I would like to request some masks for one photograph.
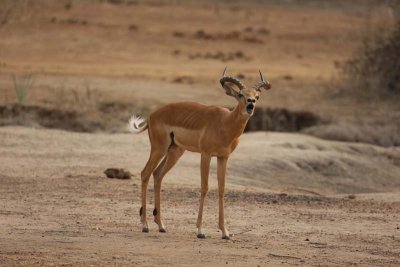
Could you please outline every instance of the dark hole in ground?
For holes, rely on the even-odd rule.
[[[30,106],[14,104],[15,105],[0,106],[0,126],[11,125],[36,126],[79,132],[92,132],[102,130],[104,130],[103,124],[97,120],[74,111],[55,109],[37,106]]]
[[[267,131],[290,132],[296,132],[300,131],[305,128],[313,126],[322,123],[320,118],[314,114],[310,112],[304,111],[291,111],[287,109],[283,108],[256,108],[255,112],[253,116],[249,121],[245,129],[245,132],[256,131]]]

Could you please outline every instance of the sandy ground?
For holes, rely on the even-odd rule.
[[[400,182],[390,175],[399,175],[400,167],[393,157],[400,151],[368,145],[324,141],[302,135],[262,133],[244,135],[238,148],[232,156],[228,169],[226,203],[226,220],[233,237],[231,241],[222,240],[217,227],[217,205],[215,166],[211,170],[209,194],[206,201],[204,222],[207,238],[199,241],[195,234],[200,185],[198,155],[188,152],[164,180],[162,210],[168,232],[164,234],[158,232],[155,224],[150,223],[150,234],[140,232],[139,215],[140,179],[138,175],[146,160],[148,149],[147,134],[133,136],[129,134],[82,134],[51,130],[42,130],[19,127],[2,127],[0,131],[0,173],[0,263],[5,266],[90,266],[120,266],[136,264],[145,266],[164,265],[207,265],[219,266],[223,264],[243,266],[271,265],[319,265],[340,266],[347,265],[384,266],[400,264],[399,241]],[[381,177],[377,181],[370,180],[367,169],[364,176],[356,173],[345,175],[326,173],[326,169],[288,169],[280,178],[281,164],[304,164],[314,157],[314,162],[322,162],[329,153],[331,159],[345,159],[364,166],[382,164],[382,170],[376,169],[372,177]],[[102,172],[109,167],[123,167],[135,174],[131,180],[107,179]],[[264,145],[265,151],[252,154],[252,147]],[[265,172],[255,172],[253,168],[260,168],[261,163]],[[393,158],[384,157],[389,151]],[[150,210],[154,196],[150,196]],[[366,177],[359,181],[354,177]],[[361,155],[355,151],[365,151]]]

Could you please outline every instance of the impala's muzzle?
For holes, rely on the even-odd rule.
[[[246,105],[246,110],[248,114],[252,114],[254,110],[255,106],[253,103],[250,103]]]

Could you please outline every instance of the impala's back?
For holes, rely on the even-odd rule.
[[[194,152],[201,152],[202,142],[204,139],[205,135],[215,135],[221,127],[221,123],[223,123],[229,115],[229,111],[224,108],[213,106],[208,106],[193,102],[180,102],[166,105],[153,112],[149,117],[148,121],[149,125],[149,131],[150,141],[153,142],[153,140],[168,136],[173,139],[170,141],[187,150]],[[218,121],[214,120],[219,117]]]

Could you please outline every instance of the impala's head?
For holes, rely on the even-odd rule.
[[[260,96],[262,88],[266,90],[270,89],[271,87],[270,83],[264,79],[262,74],[260,70],[260,81],[252,88],[246,88],[244,84],[236,78],[228,76],[225,76],[226,68],[225,69],[222,76],[220,82],[225,91],[227,95],[235,97],[237,99],[239,107],[241,110],[242,115],[247,116],[252,116],[256,105],[256,103]]]

